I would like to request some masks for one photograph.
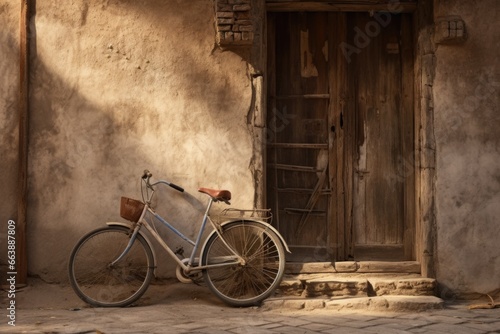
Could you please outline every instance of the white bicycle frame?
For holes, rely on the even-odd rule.
[[[137,223],[131,224],[108,222],[107,225],[124,226],[130,228],[132,232],[128,245],[119,257],[109,265],[111,266],[120,261],[128,252],[132,246],[138,233],[147,241],[153,253],[154,261],[154,266],[156,269],[156,255],[151,243],[145,234],[141,232],[141,228],[144,227],[187,274],[193,271],[197,271],[211,268],[235,265],[245,265],[245,261],[225,240],[223,236],[221,227],[233,221],[228,221],[218,226],[212,220],[209,215],[214,200],[211,196],[210,198],[195,242],[187,237],[178,230],[157,213],[150,207],[150,202],[153,196],[155,190],[151,187],[152,193],[148,197],[140,217]],[[176,254],[166,243],[156,230],[145,218],[147,213],[149,213],[160,222],[179,237],[194,247],[186,263],[186,259],[180,259]],[[227,248],[235,256],[227,256],[217,259],[219,263],[203,265],[196,261],[195,257],[199,250],[199,259],[206,245],[206,241],[209,240],[213,233],[217,233]],[[272,230],[280,239],[287,252],[291,252],[284,240],[274,227],[267,223],[259,220],[248,219],[242,218],[237,221],[250,222],[255,222],[261,224],[267,229]],[[200,250],[200,245],[207,223],[209,220],[213,228],[212,233],[207,237],[204,245]],[[167,181],[161,180],[151,185],[154,186],[161,183],[171,185]]]

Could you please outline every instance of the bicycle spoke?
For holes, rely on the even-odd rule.
[[[75,248],[70,259],[70,282],[77,293],[84,301],[97,306],[126,306],[139,298],[145,291],[152,277],[152,270],[153,256],[149,247],[142,237],[138,236],[129,251],[119,262],[112,266],[109,265],[120,256],[130,241],[128,229],[123,227],[108,227],[91,232],[80,241]]]
[[[207,269],[204,273],[208,286],[222,299],[232,305],[252,305],[267,297],[278,286],[284,271],[284,250],[274,234],[261,225],[249,222],[243,223],[235,222],[223,231],[222,235],[226,243],[245,260],[244,265],[214,268]],[[209,265],[216,262],[216,258],[227,254],[231,252],[217,234],[208,243],[203,255],[205,264]]]

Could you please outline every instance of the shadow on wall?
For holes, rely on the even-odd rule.
[[[251,93],[245,64],[233,54],[212,51],[215,33],[204,28],[213,26],[212,12],[197,3],[173,1],[176,6],[162,0],[140,5],[136,1],[120,2],[106,2],[92,7],[82,1],[57,10],[49,4],[37,6],[32,21],[30,90],[30,131],[28,233],[29,271],[49,281],[65,281],[67,259],[71,249],[82,234],[110,220],[124,221],[119,216],[119,196],[139,197],[139,178],[143,168],[150,168],[157,177],[166,177],[188,189],[187,195],[165,189],[159,192],[160,212],[174,212],[168,217],[175,221],[187,221],[192,235],[196,227],[192,224],[201,214],[205,198],[189,194],[189,189],[195,188],[206,174],[228,178],[228,171],[214,165],[225,160],[240,160],[237,140],[227,140],[239,129],[231,129],[232,124],[238,122],[244,127]],[[207,144],[222,147],[204,152],[208,140],[193,148],[191,154],[183,154],[186,135],[213,140]],[[199,176],[199,163],[208,164]],[[192,18],[198,16],[204,18],[197,22]],[[227,151],[235,152],[232,158]]]
[[[10,28],[15,26],[17,29],[18,21],[14,21],[11,14],[18,6],[6,3],[0,5],[0,43],[0,147],[0,155],[2,158],[0,161],[0,240],[1,249],[0,256],[0,265],[5,265],[7,262],[7,245],[8,219],[16,219],[17,213],[18,163],[17,165],[18,151],[18,107],[19,103],[18,99],[19,91],[19,66],[14,66],[19,60],[19,55],[17,39],[15,37],[18,31]],[[0,270],[0,279],[5,279],[6,270],[2,267]]]

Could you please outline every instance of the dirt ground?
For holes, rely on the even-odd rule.
[[[43,280],[36,278],[30,278],[27,286],[19,288],[15,295],[16,305],[21,309],[76,309],[89,308],[90,306],[81,300],[75,293],[69,285],[55,284],[47,284]],[[135,304],[135,306],[144,306],[162,304],[174,304],[179,305],[204,304],[224,306],[224,304],[209,291],[207,287],[193,284],[183,284],[174,279],[169,280],[158,281],[151,284],[145,294]],[[2,305],[7,301],[7,295],[6,286],[2,286],[3,293],[2,296]]]
[[[27,286],[18,290],[15,295],[16,309],[15,327],[9,325],[5,306],[9,300],[4,285],[1,297],[3,311],[0,333],[12,334],[83,333],[89,334],[130,333],[138,334],[165,333],[204,333],[231,333],[270,333],[333,333],[337,334],[370,333],[444,333],[448,334],[469,333],[485,334],[490,333],[499,333],[500,323],[499,316],[500,308],[488,310],[468,310],[466,305],[453,304],[442,310],[433,310],[425,312],[340,312],[329,310],[313,310],[267,309],[263,307],[235,308],[227,306],[211,293],[207,287],[193,284],[181,284],[176,279],[153,284],[134,307],[118,308],[92,308],[79,299],[70,287],[66,285],[49,284],[39,279],[31,278]]]

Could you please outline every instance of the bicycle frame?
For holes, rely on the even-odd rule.
[[[212,219],[209,215],[214,202],[223,202],[230,205],[231,191],[199,187],[198,192],[208,195],[205,208],[196,227],[197,231],[186,233],[192,229],[184,230],[166,220],[155,210],[152,201],[157,185],[162,183],[182,193],[184,188],[164,180],[150,181],[152,175],[148,170],[144,170],[141,185],[142,201],[122,197],[120,201],[120,216],[129,222],[107,222],[108,227],[98,228],[85,234],[73,248],[68,262],[69,277],[72,288],[81,299],[92,306],[105,307],[122,307],[130,305],[137,301],[146,291],[156,273],[159,263],[151,237],[152,235],[170,257],[174,259],[176,266],[175,274],[178,280],[183,283],[197,282],[202,279],[213,294],[229,305],[239,307],[256,306],[270,296],[279,285],[285,272],[285,251],[289,250],[283,238],[271,224],[272,215],[269,209],[226,209],[219,213]],[[178,244],[179,240],[170,242],[170,236],[164,237],[161,225],[167,228],[167,235],[173,234],[183,240],[177,249],[170,246]],[[184,247],[188,246],[192,248],[184,253]]]
[[[187,237],[152,209],[149,204],[150,197],[145,205],[139,221],[133,225],[133,232],[127,246],[117,259],[110,264],[110,267],[121,260],[128,252],[134,243],[136,236],[140,231],[141,227],[146,228],[157,241],[187,274],[188,273],[205,269],[234,265],[244,265],[245,261],[236,251],[229,246],[215,224],[210,218],[209,213],[214,200],[210,198],[195,242]],[[198,252],[204,231],[209,220],[214,229],[219,235],[226,247],[230,250],[234,257],[225,257],[221,259],[221,263],[206,265],[202,265],[199,263],[195,263],[195,257]],[[177,257],[177,256],[158,233],[145,218],[147,213],[149,213],[166,227],[179,237],[193,246],[193,249],[189,257],[187,264]],[[155,184],[164,183],[160,181]]]

